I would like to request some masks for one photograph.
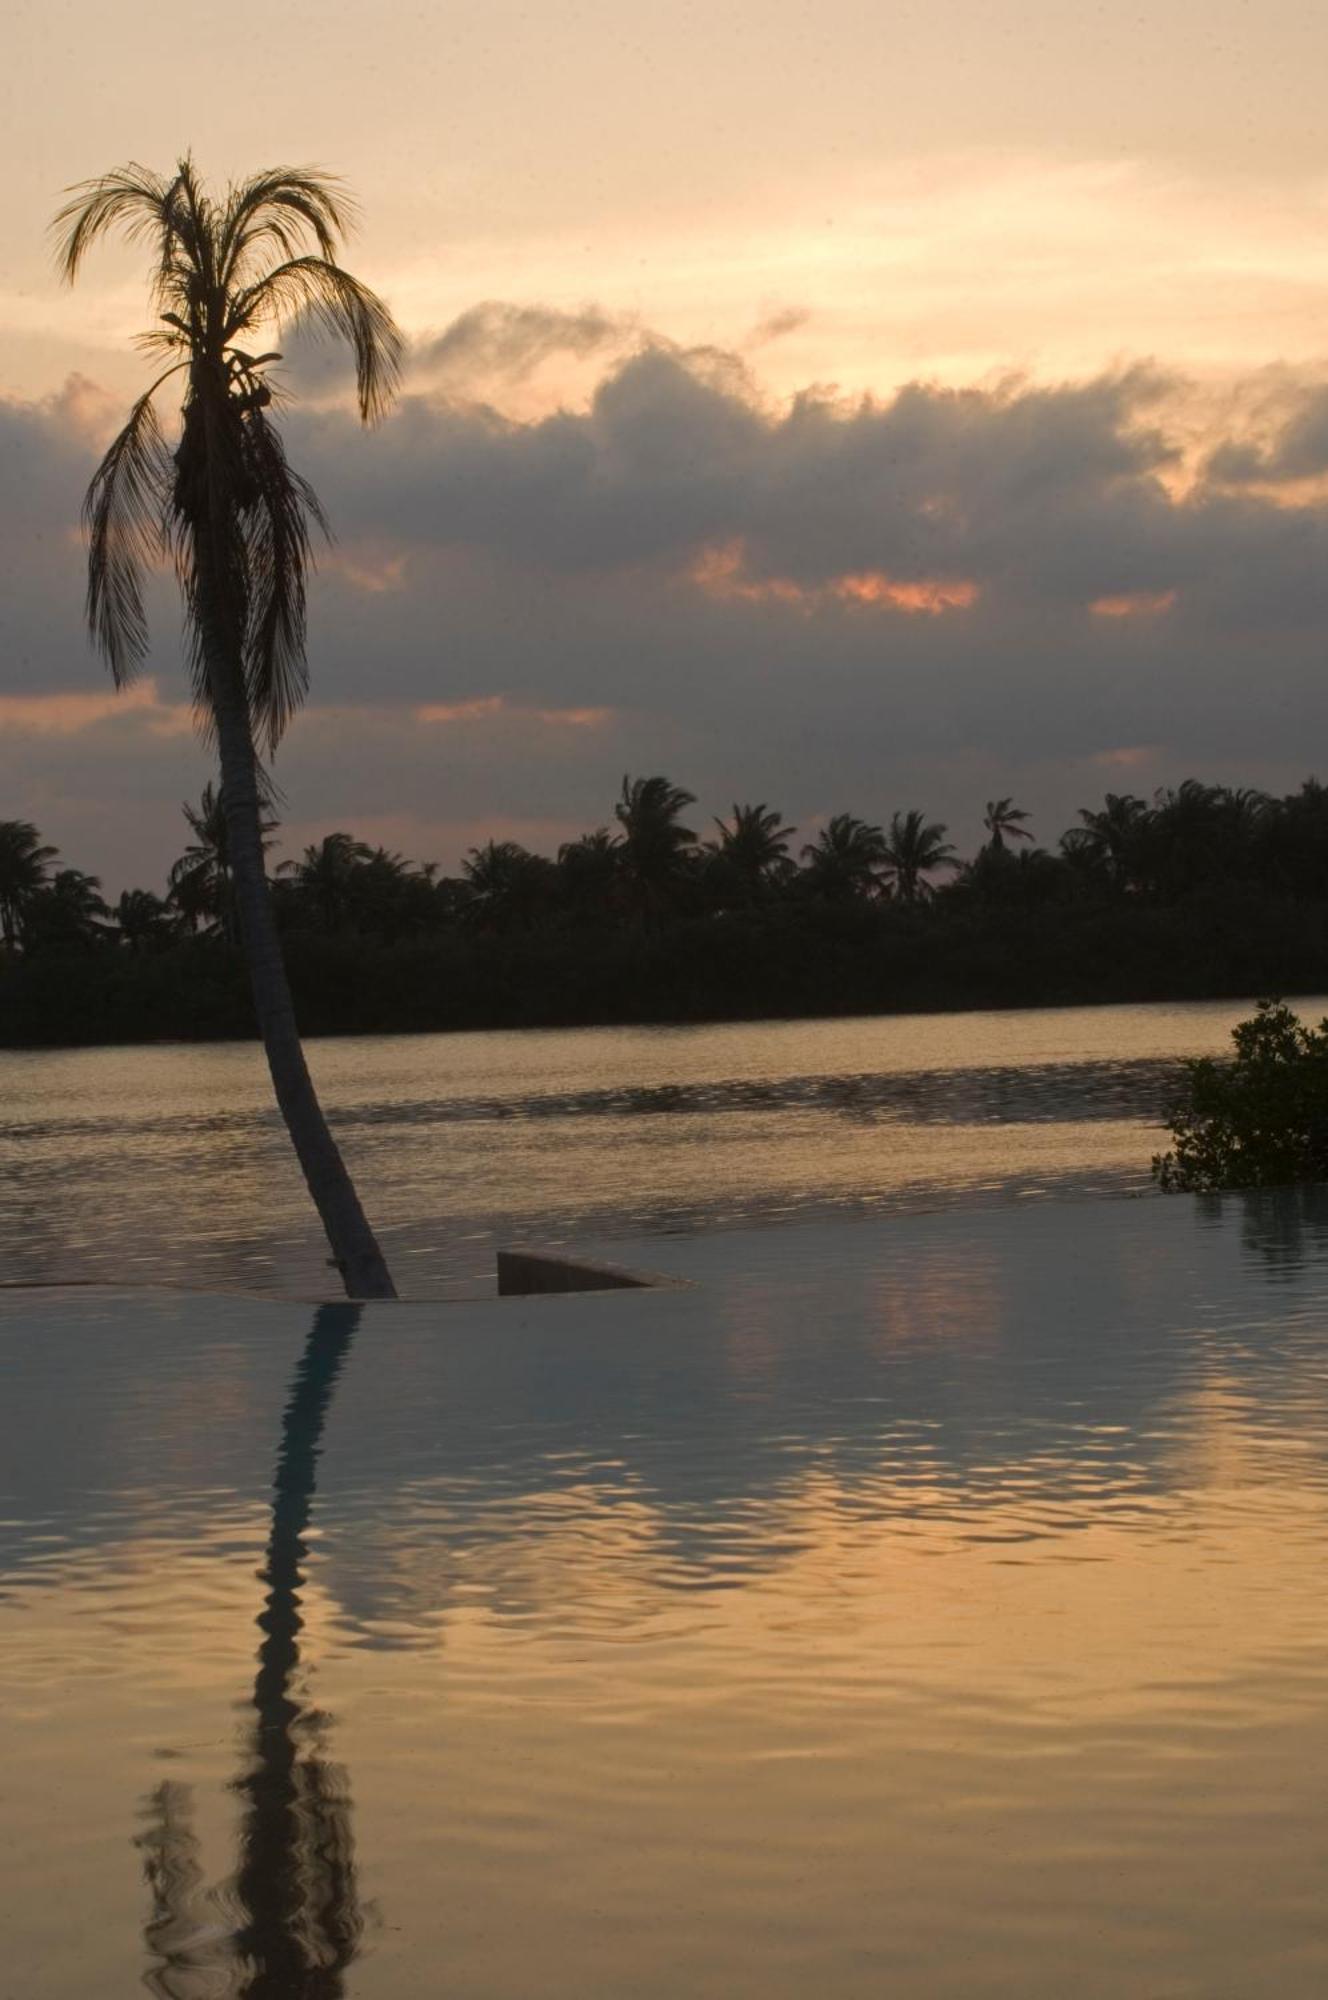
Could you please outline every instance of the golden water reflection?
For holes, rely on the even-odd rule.
[[[174,2000],[630,1995],[905,1996],[1319,1996],[1328,1980],[1322,1773],[1328,1752],[1328,1287],[1323,1196],[1291,1202],[1115,1204],[925,1221],[724,1246],[694,1291],[434,1312],[343,1308],[304,1324],[293,1308],[174,1301],[33,1303],[0,1318],[12,1398],[0,1420],[0,1684],[7,1719],[3,1923],[23,2000],[151,1989]],[[57,1409],[75,1445],[55,1482],[20,1443]]]

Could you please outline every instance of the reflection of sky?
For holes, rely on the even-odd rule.
[[[1320,1417],[1313,1357],[1328,1215],[1315,1196],[948,1213],[880,1224],[640,1241],[635,1262],[696,1279],[695,1289],[634,1296],[371,1311],[330,1419],[331,1459],[319,1512],[329,1542],[319,1577],[361,1633],[447,1614],[464,1569],[531,1575],[530,1549],[581,1516],[642,1554],[642,1588],[703,1588],[770,1567],[804,1546],[803,1501],[810,1490],[857,1522],[946,1524],[956,1539],[1055,1535],[1182,1503],[1203,1444],[1203,1410],[1232,1410],[1259,1449],[1291,1422],[1312,1462]],[[208,1529],[263,1502],[270,1423],[306,1318],[302,1309],[248,1301],[65,1294],[6,1301],[13,1357],[3,1423],[6,1569],[57,1574],[67,1547],[179,1533],[182,1516]]]
[[[1021,1994],[1160,1992],[1319,1994],[1327,1965],[1320,1910],[1325,1629],[1319,1580],[1328,1513],[1323,1308],[1328,1207],[1307,1196],[1042,1207],[641,1243],[690,1290],[364,1311],[328,1409],[299,1601],[303,1629],[289,1695],[349,1769],[368,1945],[345,1990],[362,2000],[437,1989],[485,1995],[808,1993]],[[131,1989],[143,1966],[142,1800],[181,1800],[202,1896],[180,1934],[182,1961],[224,1968],[237,1905],[238,1798],[274,1459],[310,1315],[272,1302],[67,1292],[0,1303],[7,1395],[0,1417],[0,1633],[7,1819],[22,1830],[0,1897],[25,2000]]]

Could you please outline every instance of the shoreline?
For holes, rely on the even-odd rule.
[[[422,1039],[434,1036],[457,1036],[567,1034],[771,1026],[818,1022],[837,1023],[1039,1013],[1056,1014],[1142,1007],[1195,1006],[1228,1007],[1252,1012],[1260,1000],[1277,997],[1298,1011],[1306,1001],[1328,1001],[1327,983],[1270,992],[1246,986],[1239,989],[1120,992],[1099,996],[1078,993],[1040,999],[946,996],[929,1003],[890,1006],[656,1014],[571,1019],[533,1015],[528,1018],[319,1026],[301,1026],[302,1039],[312,1042],[327,1041]],[[25,1054],[160,1047],[179,1048],[261,1044],[257,1029],[191,1033],[137,1034],[10,1038],[0,1021],[0,1053]]]

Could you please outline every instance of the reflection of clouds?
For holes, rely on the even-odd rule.
[[[6,1632],[7,1708],[20,1725],[5,1785],[26,1838],[13,1879],[41,1882],[14,1963],[47,1962],[51,1854],[74,1858],[84,1895],[68,1990],[130,1991],[103,1968],[143,1926],[149,1989],[165,2000],[330,2000],[347,1990],[555,1993],[835,1991],[845,1965],[928,1966],[957,1993],[980,1962],[1003,1991],[1052,1995],[1064,1962],[1048,1954],[1048,1911],[1071,1938],[1107,1939],[1093,1994],[1133,1990],[1140,1964],[1217,1991],[1212,1931],[1229,1902],[1295,1970],[1298,1911],[1312,1911],[1324,1714],[1322,1552],[1328,1517],[1320,1278],[1313,1264],[1271,1282],[1231,1211],[1214,1223],[1182,1200],[991,1216],[949,1213],[886,1231],[806,1230],[655,1246],[697,1289],[520,1302],[476,1310],[365,1309],[354,1364],[337,1380],[356,1310],[330,1308],[305,1342],[306,1316],[276,1305],[166,1299],[7,1301],[1,1321],[13,1401],[0,1410],[0,1519],[27,1519],[32,1540],[6,1556],[20,1605]],[[355,1847],[391,1907],[372,1965],[350,1972],[369,1920],[336,1750],[355,1769]],[[10,1447],[31,1427],[48,1447],[57,1408],[66,1427],[65,1504]],[[127,1807],[146,1792],[136,1846],[148,1893],[133,1893],[124,1838]],[[162,1429],[194,1439],[192,1463],[159,1452]]]
[[[1322,1462],[1324,1393],[1314,1363],[1319,1287],[1317,1261],[1268,1265],[1247,1252],[1240,1213],[1176,1201],[940,1214],[890,1224],[653,1241],[639,1257],[696,1279],[695,1290],[368,1313],[374,1364],[351,1375],[330,1418],[335,1447],[320,1507],[319,1583],[363,1644],[410,1647],[425,1629],[470,1613],[516,1621],[542,1617],[593,1573],[628,1579],[641,1605],[658,1595],[743,1585],[797,1558],[809,1495],[888,1542],[923,1519],[955,1544],[1079,1536],[1109,1521],[1147,1534],[1208,1479],[1221,1426],[1259,1438],[1253,1465],[1276,1467],[1284,1424],[1303,1439],[1298,1477]],[[107,1327],[101,1302],[27,1303],[41,1337],[28,1339],[7,1410],[4,1461],[29,1527],[3,1530],[12,1574],[58,1577],[72,1547],[179,1532],[180,1518],[216,1522],[225,1496],[260,1491],[264,1473],[252,1413],[277,1406],[294,1315],[277,1305],[136,1300],[132,1339]],[[58,1393],[81,1440],[74,1471],[55,1471],[32,1445]],[[1323,1211],[1310,1202],[1295,1211],[1323,1235]],[[143,1438],[161,1440],[145,1473]]]

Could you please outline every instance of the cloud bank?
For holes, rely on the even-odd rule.
[[[971,839],[983,797],[1015,790],[1048,839],[1105,788],[1145,790],[1193,773],[1278,786],[1328,765],[1328,389],[1311,377],[1286,380],[1259,423],[1197,419],[1188,385],[1155,369],[1129,368],[1062,385],[1013,378],[960,389],[915,381],[891,397],[846,399],[816,388],[775,406],[737,355],[667,346],[610,314],[484,304],[419,350],[409,393],[386,426],[366,436],[334,399],[290,412],[290,454],[323,495],[339,535],[313,592],[313,707],[294,727],[279,764],[296,838],[341,823],[454,864],[461,847],[497,826],[544,845],[605,816],[623,770],[666,769],[718,812],[740,797],[767,799],[805,826],[839,808],[874,816],[918,804]],[[41,404],[0,403],[0,816],[34,818],[84,864],[159,876],[176,840],[175,801],[201,784],[205,761],[176,718],[178,613],[165,579],[156,595],[152,702],[111,709],[78,627],[82,585],[76,518],[100,405],[89,388]],[[493,383],[522,380],[557,350],[601,369],[584,407],[522,417],[495,407]]]

